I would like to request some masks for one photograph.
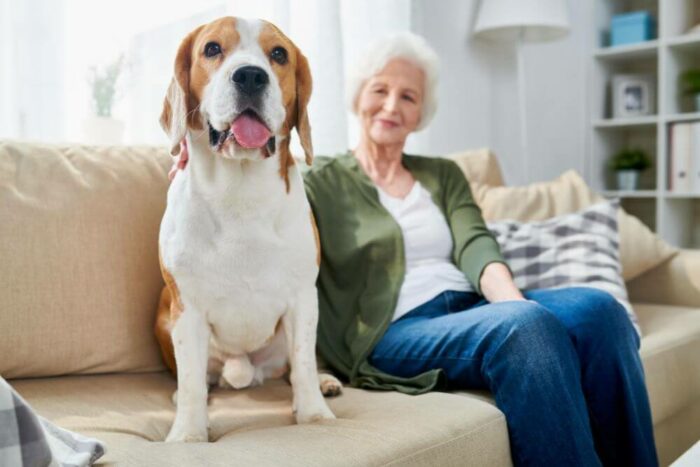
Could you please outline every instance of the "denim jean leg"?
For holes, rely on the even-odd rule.
[[[536,290],[525,292],[526,297],[543,305],[566,327],[581,362],[583,388],[589,410],[596,448],[604,465],[617,466],[654,466],[658,464],[653,434],[653,426],[641,359],[639,353],[639,338],[627,316],[624,308],[607,292],[591,288],[576,287],[552,290]]]
[[[488,306],[494,314],[501,313],[508,315],[507,322],[495,336],[489,336],[493,341],[484,355],[483,372],[495,397],[497,405],[505,414],[508,422],[514,461],[516,465],[539,465],[596,466],[601,464],[595,450],[587,408],[581,387],[580,370],[578,359],[564,327],[542,307],[536,304],[518,301],[494,303]]]
[[[370,356],[371,363],[383,371],[400,376],[412,376],[436,368],[442,368],[453,388],[488,388],[494,394],[497,406],[504,412],[508,425],[513,459],[516,465],[569,465],[593,466],[600,465],[594,446],[587,409],[581,388],[580,369],[574,348],[563,325],[542,307],[534,303],[519,301],[486,304],[455,313],[437,313],[434,309],[447,304],[438,300],[431,305],[432,313],[411,313],[391,325]]]

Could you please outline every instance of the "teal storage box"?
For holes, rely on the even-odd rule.
[[[655,21],[649,12],[645,11],[638,11],[629,13],[614,15],[611,22],[611,38],[610,45],[613,46],[636,43],[654,39],[656,34]]]

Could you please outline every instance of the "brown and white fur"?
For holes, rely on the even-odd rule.
[[[311,92],[311,76],[306,58],[283,33],[266,21],[226,17],[197,28],[184,39],[176,56],[175,73],[165,100],[161,123],[171,139],[171,153],[177,156],[182,139],[186,138],[189,154],[188,166],[174,178],[168,192],[167,205],[160,229],[159,246],[162,273],[166,283],[159,306],[155,331],[166,363],[178,378],[176,418],[166,441],[207,441],[207,408],[208,384],[242,388],[262,383],[264,379],[283,376],[291,363],[290,379],[293,390],[293,409],[298,423],[334,418],[321,393],[339,393],[341,384],[331,375],[317,375],[315,350],[318,309],[316,285],[320,254],[318,235],[302,181],[288,148],[291,129],[296,127],[308,164],[312,163],[312,149],[306,108]],[[260,148],[243,148],[231,132],[232,122],[244,112],[252,112],[270,130],[270,140]],[[232,75],[243,67],[253,67],[267,75],[268,82],[253,94],[243,92]],[[286,53],[284,61],[280,60],[280,46]]]

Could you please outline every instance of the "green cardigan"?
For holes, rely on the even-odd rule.
[[[317,157],[312,167],[303,172],[306,191],[319,229],[322,256],[318,280],[319,308],[318,349],[325,360],[335,369],[347,377],[352,386],[372,389],[395,390],[410,394],[417,394],[446,387],[443,370],[433,370],[407,379],[384,373],[370,365],[367,358],[390,324],[405,274],[405,256],[401,229],[389,212],[380,203],[375,186],[361,168],[352,153],[336,157]],[[480,294],[479,279],[486,265],[492,262],[504,262],[498,245],[486,227],[479,208],[474,201],[467,181],[456,163],[446,159],[404,155],[403,164],[431,194],[434,202],[441,210],[451,230],[454,245],[453,261]]]

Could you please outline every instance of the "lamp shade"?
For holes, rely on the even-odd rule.
[[[530,42],[547,41],[558,39],[566,35],[569,29],[569,24],[566,0],[481,0],[474,29],[474,36],[499,41],[513,41],[520,39]]]

